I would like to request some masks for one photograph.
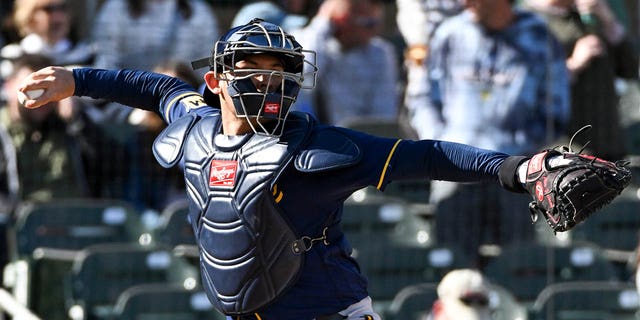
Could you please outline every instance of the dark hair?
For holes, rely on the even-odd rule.
[[[127,0],[129,11],[132,17],[136,18],[141,16],[146,10],[146,0]],[[191,7],[190,0],[177,0],[178,11],[184,19],[189,19],[193,12],[193,8]]]

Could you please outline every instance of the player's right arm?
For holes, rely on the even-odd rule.
[[[73,95],[80,96],[85,96],[113,101],[128,106],[156,112],[162,115],[167,122],[171,122],[192,110],[204,106],[202,98],[194,88],[179,79],[151,72],[130,70],[109,70],[82,68],[70,70],[60,67],[47,67],[31,74],[22,81],[19,91],[25,92],[36,89],[46,89],[40,97],[25,101],[24,105],[28,108],[36,108],[50,102],[64,99]]]

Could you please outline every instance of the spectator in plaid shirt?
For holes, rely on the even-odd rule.
[[[398,111],[400,96],[398,61],[394,46],[390,41],[383,39],[380,35],[383,26],[384,6],[382,0],[325,0],[309,24],[304,28],[291,32],[303,46],[316,52],[318,69],[323,71],[318,76],[317,86],[312,90],[302,89],[295,105],[298,110],[313,113],[320,122],[343,125],[351,120],[366,117],[395,120]]]
[[[444,21],[437,29],[430,43],[430,51],[425,70],[420,76],[409,79],[406,102],[412,125],[421,139],[443,139],[516,154],[528,154],[543,147],[533,142],[545,141],[550,144],[564,132],[569,113],[569,81],[562,48],[541,19],[530,13],[513,8],[513,0],[466,0],[464,12]],[[483,243],[508,243],[520,240],[530,240],[533,236],[532,228],[513,229],[527,224],[514,220],[527,215],[513,214],[512,210],[528,200],[516,195],[499,194],[496,188],[483,184],[466,185],[433,181],[430,201],[436,205],[437,224],[445,226],[437,228],[437,241],[457,243],[473,257],[477,255],[478,246]],[[482,210],[478,215],[464,212]],[[463,235],[451,230],[462,230]]]

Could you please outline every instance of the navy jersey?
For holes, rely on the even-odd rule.
[[[371,185],[383,191],[385,186],[395,180],[422,178],[455,181],[497,181],[500,166],[509,155],[455,143],[432,140],[411,141],[379,137],[339,127],[319,125],[313,128],[312,135],[325,130],[337,131],[342,136],[354,142],[362,156],[356,164],[343,168],[325,171],[320,173],[302,172],[291,165],[284,169],[277,181],[278,195],[278,204],[288,219],[301,235],[314,235],[326,225],[338,222],[342,218],[343,202],[355,191]],[[297,282],[276,301],[258,312],[261,319],[312,319],[316,316],[335,313],[367,297],[367,281],[360,272],[357,263],[350,255],[347,239],[340,237],[338,241],[327,245],[316,245],[306,254],[303,269]],[[219,109],[207,106],[201,96],[192,88],[177,79],[148,72],[123,70],[111,71],[91,69],[75,69],[76,89],[75,94],[113,100],[126,105],[156,111],[169,123],[193,111],[203,117],[219,114]]]

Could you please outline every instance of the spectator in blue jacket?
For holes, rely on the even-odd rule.
[[[430,51],[425,70],[420,76],[414,74],[407,86],[406,106],[410,113],[411,124],[421,139],[443,139],[508,153],[529,154],[554,141],[564,133],[569,114],[569,81],[562,48],[541,19],[531,13],[515,9],[511,0],[466,0],[463,13],[447,19],[437,28],[430,44]],[[513,208],[523,205],[527,199],[499,192],[491,186],[480,184],[462,184],[434,181],[431,186],[431,201],[436,208],[436,224],[447,226],[437,228],[437,241],[460,245],[471,257],[478,257],[478,247],[484,243],[499,244],[532,239],[533,229],[513,227],[522,226],[527,218],[513,213]]]

